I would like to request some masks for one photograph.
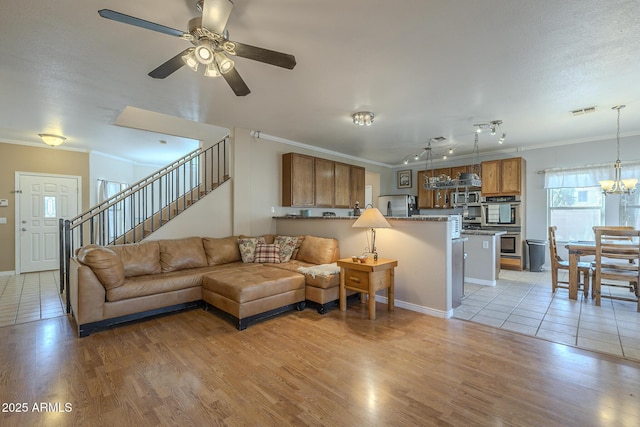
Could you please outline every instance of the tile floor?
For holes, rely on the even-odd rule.
[[[42,272],[5,276],[0,276],[0,327],[55,317],[66,315],[62,299],[63,295],[59,294],[59,280],[58,271],[47,271]]]
[[[629,359],[640,361],[640,315],[637,311],[637,303],[603,298],[600,307],[595,306],[595,302],[590,296],[585,299],[581,291],[577,300],[569,300],[567,289],[557,289],[555,296],[551,291],[551,281],[550,272],[519,272],[502,270],[496,287],[465,284],[465,296],[461,306],[455,309],[453,317],[533,336],[550,341],[615,355]],[[603,286],[602,292],[629,294],[627,290]],[[560,280],[567,280],[566,273],[560,272]]]

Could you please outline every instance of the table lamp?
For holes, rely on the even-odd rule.
[[[359,218],[352,226],[358,228],[366,228],[371,230],[371,239],[370,252],[373,253],[374,261],[378,261],[378,256],[375,243],[376,233],[376,228],[392,228],[388,222],[378,209],[373,207],[365,209]],[[369,237],[367,233],[367,240],[369,243]]]

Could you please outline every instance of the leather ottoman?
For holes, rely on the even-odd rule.
[[[243,330],[250,324],[295,308],[301,311],[305,306],[305,278],[302,274],[259,264],[249,264],[238,269],[217,271],[203,277],[203,299],[205,303],[205,310],[213,307],[231,316],[238,329]]]

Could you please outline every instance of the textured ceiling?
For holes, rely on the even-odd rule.
[[[481,0],[353,0],[347,1],[237,0],[227,27],[231,39],[295,55],[298,65],[291,71],[237,57],[236,67],[253,93],[237,98],[222,79],[209,79],[184,67],[162,81],[149,78],[147,73],[190,45],[185,40],[101,18],[96,11],[107,8],[185,31],[189,19],[198,14],[193,0],[161,0],[45,1],[25,0],[5,2],[0,6],[0,86],[4,101],[0,106],[0,140],[38,143],[38,132],[63,133],[68,139],[65,146],[94,150],[144,163],[165,163],[194,148],[202,135],[223,136],[226,128],[239,127],[381,163],[397,166],[407,155],[419,153],[431,137],[444,136],[447,141],[437,144],[436,154],[454,147],[454,156],[468,155],[473,145],[474,123],[502,120],[507,139],[501,147],[497,137],[482,133],[479,143],[482,152],[507,148],[551,145],[614,138],[616,117],[610,106],[625,103],[621,121],[623,136],[640,134],[640,30],[640,2],[633,0]],[[363,109],[377,114],[372,127],[353,126],[350,114]],[[596,113],[573,117],[569,111],[597,105]]]

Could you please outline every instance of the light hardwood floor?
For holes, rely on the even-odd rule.
[[[640,414],[640,363],[455,319],[440,319],[398,308],[390,314],[380,302],[376,321],[368,320],[366,306],[354,300],[345,313],[335,309],[323,316],[311,309],[290,313],[252,326],[241,332],[214,314],[197,310],[161,317],[102,332],[80,339],[76,338],[71,320],[66,316],[0,328],[0,394],[2,403],[27,403],[27,413],[0,413],[1,426],[134,426],[179,425],[272,426],[295,425],[326,426],[506,425],[531,426],[564,425],[637,425]],[[33,412],[34,403],[70,404],[70,412]]]

